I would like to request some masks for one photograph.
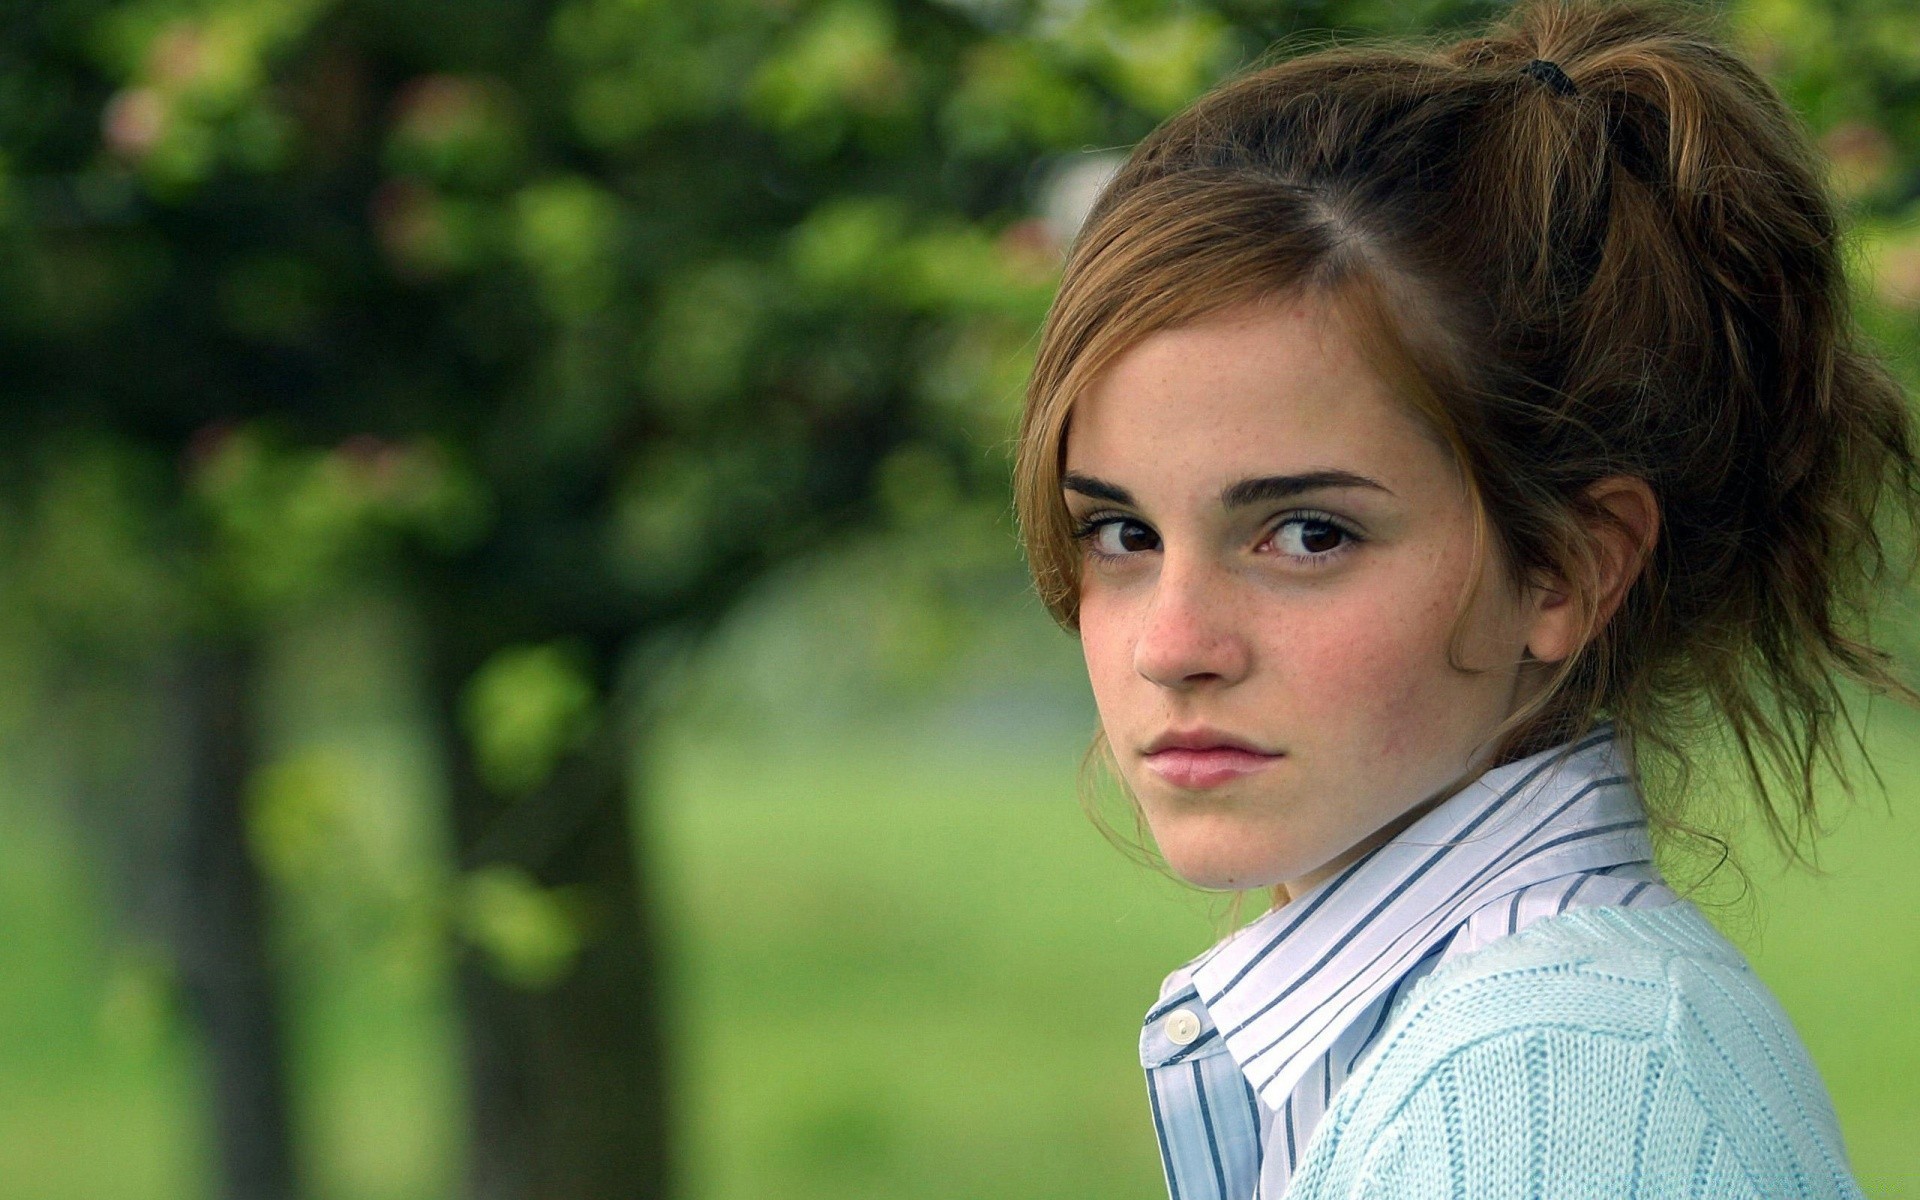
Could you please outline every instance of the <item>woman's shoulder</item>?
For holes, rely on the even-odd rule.
[[[1654,908],[1589,907],[1550,917],[1443,963],[1405,995],[1360,1071],[1342,1089],[1307,1153],[1297,1184],[1303,1197],[1358,1196],[1391,1176],[1416,1194],[1499,1194],[1509,1182],[1522,1194],[1589,1194],[1858,1197],[1829,1097],[1787,1015],[1738,950],[1689,902]]]
[[[1731,1009],[1765,1015],[1770,1023],[1788,1020],[1740,951],[1689,901],[1656,907],[1588,906],[1535,921],[1519,931],[1445,960],[1402,999],[1391,1032],[1417,1042],[1445,1032],[1449,1041],[1529,1028],[1544,1022],[1612,1036],[1672,1038],[1685,1045],[1699,1026],[1685,1017]]]

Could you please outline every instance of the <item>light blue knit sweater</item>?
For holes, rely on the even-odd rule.
[[[1379,1040],[1314,1134],[1286,1196],[1290,1200],[1503,1200],[1510,1197],[1675,1200],[1859,1197],[1829,1098],[1789,1019],[1741,955],[1690,902],[1655,908],[1590,907],[1546,919],[1443,964],[1408,991]]]

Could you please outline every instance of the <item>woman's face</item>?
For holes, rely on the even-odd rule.
[[[1488,574],[1461,631],[1459,662],[1485,669],[1471,674],[1448,663],[1449,640],[1474,557],[1474,513],[1454,459],[1368,365],[1324,301],[1309,299],[1246,308],[1146,338],[1115,361],[1074,405],[1066,447],[1065,500],[1082,534],[1081,638],[1103,730],[1168,865],[1198,886],[1233,889],[1285,885],[1295,895],[1399,829],[1461,773],[1489,766],[1480,743],[1525,695],[1520,664],[1547,593],[1516,593],[1490,546]]]

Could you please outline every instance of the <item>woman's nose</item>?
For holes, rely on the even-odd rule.
[[[1165,688],[1187,690],[1211,684],[1230,684],[1245,676],[1250,660],[1247,638],[1235,619],[1230,579],[1199,564],[1183,564],[1168,559],[1163,566],[1141,618],[1134,649],[1134,666],[1141,676]]]

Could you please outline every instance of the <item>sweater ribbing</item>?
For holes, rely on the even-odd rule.
[[[1625,1196],[1670,1200],[1716,1197],[1859,1198],[1830,1101],[1789,1019],[1740,954],[1690,902],[1649,909],[1597,907],[1570,910],[1444,963],[1406,993],[1378,1041],[1316,1131],[1287,1193],[1289,1200]]]

